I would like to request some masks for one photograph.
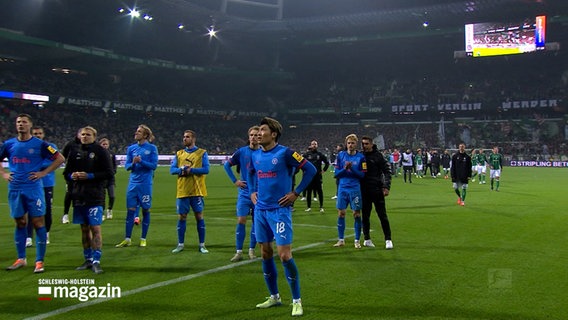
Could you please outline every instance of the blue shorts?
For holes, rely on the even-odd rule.
[[[102,224],[102,218],[103,210],[102,206],[78,206],[73,208],[73,224],[79,224],[83,225],[84,224],[92,226],[97,226]]]
[[[245,217],[254,212],[254,205],[251,200],[249,196],[243,196],[239,195],[237,200],[236,209],[236,215],[239,217]]]
[[[291,214],[291,207],[280,207],[282,208],[267,210],[255,209],[255,217],[254,222],[255,234],[257,242],[262,243],[275,241],[278,246],[291,244],[293,239],[293,232]]]
[[[337,200],[336,205],[337,210],[344,210],[347,208],[347,204],[350,204],[350,208],[354,211],[360,211],[362,207],[362,199],[361,192],[360,188],[356,190],[352,189],[347,189],[339,188]]]
[[[45,214],[45,196],[43,187],[26,190],[10,190],[9,192],[8,199],[11,217],[15,219],[20,218],[26,213],[28,213],[28,218],[44,216]]]
[[[134,207],[139,206],[143,209],[147,210],[151,208],[152,202],[152,185],[142,184],[129,184],[127,191],[126,200],[126,208],[136,208]]]
[[[176,205],[177,213],[180,214],[188,214],[190,211],[190,206],[192,211],[193,209],[194,214],[203,212],[204,205],[204,201],[203,197],[199,196],[196,196],[192,197],[176,198]]]

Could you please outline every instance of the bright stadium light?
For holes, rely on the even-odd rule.
[[[217,29],[216,31],[214,26],[212,26],[208,29],[207,35],[211,38],[217,38],[217,34],[218,30]]]
[[[130,12],[131,17],[138,18],[140,17],[140,12],[136,9],[132,9]]]

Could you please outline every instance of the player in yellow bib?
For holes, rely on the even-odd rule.
[[[172,160],[170,171],[171,175],[177,175],[176,207],[179,218],[177,226],[178,240],[178,244],[176,248],[172,250],[172,253],[180,253],[184,248],[184,243],[186,228],[186,220],[191,207],[194,213],[199,241],[199,252],[204,254],[209,252],[205,246],[205,224],[203,216],[204,198],[207,194],[206,183],[205,185],[206,176],[209,172],[209,163],[207,151],[195,145],[196,139],[196,133],[191,130],[185,130],[183,137],[183,141],[185,148],[177,151],[175,156]]]

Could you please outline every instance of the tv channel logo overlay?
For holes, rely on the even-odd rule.
[[[117,286],[113,286],[109,283],[101,286],[97,286],[94,279],[38,279],[38,300],[43,301],[50,301],[54,299],[76,299],[82,302],[88,301],[91,299],[103,299],[120,298],[122,290]]]

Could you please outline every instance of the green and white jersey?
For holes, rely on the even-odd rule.
[[[503,157],[500,153],[493,153],[491,154],[490,154],[488,162],[491,167],[491,169],[496,170],[497,170],[501,169],[502,165]]]
[[[477,154],[476,157],[476,161],[478,165],[483,166],[486,164],[487,160],[485,154],[481,153],[483,154]]]
[[[476,165],[478,164],[477,157],[478,156],[476,153],[474,156],[473,154],[471,158],[472,162],[472,167],[478,166]]]
[[[422,155],[416,155],[415,158],[415,164],[417,165],[421,165],[423,164]]]

